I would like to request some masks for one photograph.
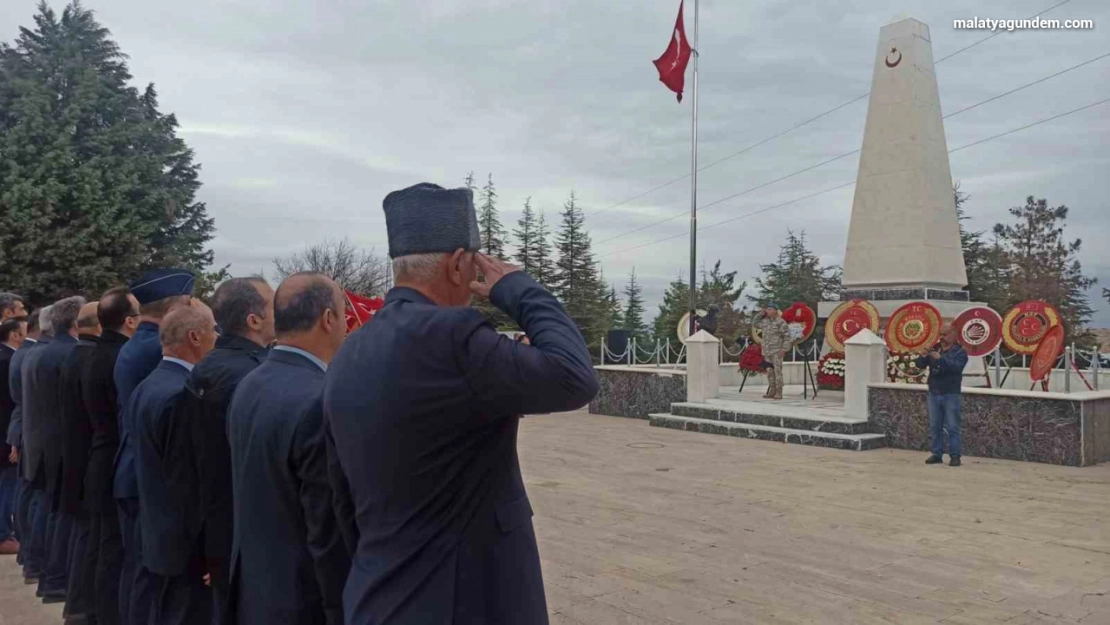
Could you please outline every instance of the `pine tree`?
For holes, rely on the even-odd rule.
[[[841,269],[834,266],[821,266],[820,259],[806,247],[804,232],[796,235],[790,230],[786,243],[781,247],[777,262],[760,265],[764,275],[756,279],[757,295],[748,298],[762,307],[772,302],[784,308],[796,302],[803,302],[815,310],[820,301],[829,301],[837,298],[841,289]]]
[[[549,229],[546,222],[545,214],[541,209],[536,227],[535,240],[535,250],[534,255],[536,267],[536,272],[534,276],[541,285],[550,290],[554,288],[556,273],[555,257],[552,247]]]
[[[1055,306],[1060,312],[1063,324],[1070,339],[1081,340],[1084,336],[1084,325],[1093,313],[1086,293],[1097,281],[1084,275],[1078,256],[1082,243],[1081,238],[1068,242],[1064,236],[1064,228],[1069,209],[1065,206],[1049,207],[1047,200],[1028,196],[1025,206],[1011,208],[1009,212],[1018,220],[1012,225],[996,224],[994,231],[1000,244],[1002,262],[1008,274],[1008,290],[1004,310],[1024,300],[1043,300]]]
[[[478,211],[478,219],[480,238],[481,243],[480,248],[483,253],[491,257],[506,260],[504,245],[505,231],[500,221],[496,205],[497,195],[491,174],[489,174],[488,180],[481,193],[481,204]]]
[[[515,262],[527,273],[539,281],[539,269],[537,259],[537,226],[535,213],[531,207],[530,197],[525,200],[521,218],[517,222],[518,228],[512,232],[517,242],[517,251],[514,257]]]
[[[663,301],[659,306],[659,310],[653,323],[654,337],[659,341],[664,342],[670,339],[672,345],[678,350],[677,343],[678,339],[677,328],[682,318],[689,310],[689,302],[690,292],[689,287],[680,276],[669,284],[663,296]]]
[[[1005,298],[1006,282],[1000,256],[1000,249],[996,241],[993,246],[984,240],[985,231],[969,231],[963,223],[968,219],[964,205],[971,196],[960,190],[960,184],[958,180],[954,185],[954,196],[960,231],[960,235],[968,283],[966,288],[972,301],[988,303],[992,308],[1001,305]]]
[[[590,237],[585,227],[584,215],[581,208],[577,206],[575,195],[573,191],[564,206],[561,225],[556,237],[556,248],[560,254],[555,265],[553,290],[581,331],[588,344],[593,347],[599,343],[604,333],[607,315],[602,314],[605,308],[603,303],[604,289],[599,279],[597,266],[593,256]]]
[[[212,253],[204,248],[214,233],[214,224],[195,195],[200,186],[192,152],[176,135],[177,122],[172,114],[160,114],[152,85],[141,94],[132,86],[124,54],[92,14],[75,2],[64,9],[60,17],[44,3],[39,5],[34,28],[23,28],[13,44],[0,45],[0,283],[39,304],[79,291],[94,297],[110,286],[132,279],[151,265],[180,264],[202,272],[212,263]],[[200,277],[217,278],[220,272]]]
[[[728,344],[744,333],[744,327],[746,323],[746,308],[740,305],[738,301],[747,287],[746,281],[736,285],[736,271],[726,272],[721,271],[721,260],[718,259],[710,272],[703,268],[699,287],[698,304],[699,308],[706,309],[711,305],[717,305],[719,309],[716,337]]]
[[[605,299],[608,322],[609,329],[622,328],[624,314],[621,302],[614,285],[610,284]]]
[[[620,320],[623,328],[628,330],[641,342],[648,337],[648,328],[644,319],[645,309],[642,293],[642,289],[637,280],[635,269],[633,268],[624,291],[626,304]]]

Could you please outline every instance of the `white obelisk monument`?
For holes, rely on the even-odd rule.
[[[906,302],[927,300],[938,308],[944,318],[951,318],[969,306],[967,291],[962,290],[967,282],[928,25],[913,18],[893,22],[881,28],[879,38],[843,270],[844,300],[863,299],[871,301],[885,319]],[[826,318],[839,302],[821,302],[818,315]]]

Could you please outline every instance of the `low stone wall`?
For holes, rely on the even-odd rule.
[[[1056,393],[964,388],[962,402],[962,442],[964,455],[1074,466],[1087,466],[1110,460],[1110,392]],[[873,384],[869,386],[868,405],[869,420],[878,432],[884,433],[889,447],[925,451],[929,450],[929,438],[926,387],[918,385]]]
[[[610,366],[596,366],[600,384],[598,394],[589,406],[589,413],[647,419],[651,413],[668,413],[672,403],[686,401],[685,371],[660,369],[644,367]]]

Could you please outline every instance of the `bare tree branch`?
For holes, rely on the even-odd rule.
[[[332,278],[343,288],[359,295],[372,296],[382,296],[392,285],[391,263],[388,258],[375,253],[373,249],[365,250],[358,248],[347,238],[337,240],[331,239],[306,247],[304,251],[273,260],[277,279],[282,280],[298,272],[309,271],[319,272]]]

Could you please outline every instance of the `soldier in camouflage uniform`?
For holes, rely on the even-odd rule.
[[[776,305],[770,304],[765,308],[763,319],[758,323],[761,334],[763,359],[773,366],[767,370],[768,384],[768,389],[765,398],[782,399],[783,385],[783,360],[786,350],[790,347],[789,326],[782,318]]]

